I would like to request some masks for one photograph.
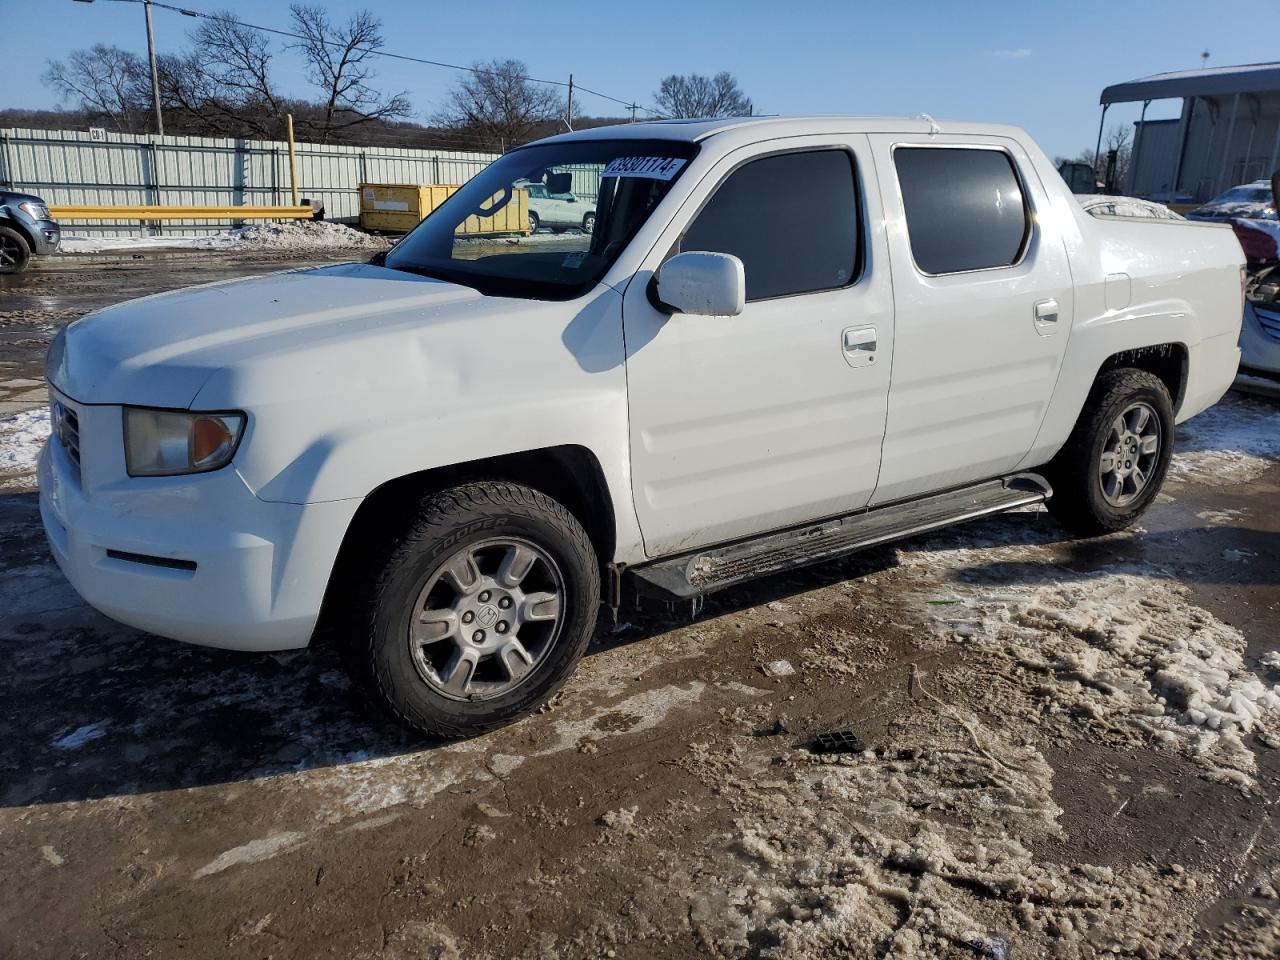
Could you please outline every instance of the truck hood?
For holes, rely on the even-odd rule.
[[[486,308],[490,299],[467,287],[367,264],[343,264],[210,284],[134,300],[91,314],[69,325],[49,351],[49,382],[78,402],[186,408],[216,372],[288,353],[304,355],[322,345],[327,350],[342,350],[345,343],[401,325],[418,328]]]

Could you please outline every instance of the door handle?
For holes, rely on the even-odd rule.
[[[1058,330],[1059,310],[1059,305],[1056,299],[1051,298],[1038,301],[1033,305],[1033,315],[1035,330],[1040,337],[1048,337],[1056,335]]]
[[[877,332],[875,327],[863,327],[859,328],[849,328],[843,331],[843,342],[845,351],[861,351],[874,352],[877,348]]]
[[[874,364],[878,345],[877,329],[873,326],[845,328],[842,333],[842,345],[845,358],[851,367],[860,367]]]

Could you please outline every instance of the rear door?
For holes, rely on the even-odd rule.
[[[864,507],[875,485],[884,428],[893,338],[893,304],[878,189],[864,136],[787,138],[743,148],[724,157],[697,186],[626,291],[624,303],[634,500],[649,556],[665,555]],[[738,317],[670,316],[655,309],[646,294],[647,281],[666,256],[686,249],[732,253],[744,262],[748,303]]]
[[[1050,201],[1028,157],[1016,141],[1000,137],[933,136],[922,142],[886,135],[870,137],[884,190],[889,245],[894,265],[895,339],[891,389],[881,471],[873,505],[1002,475],[1014,469],[1031,448],[1052,395],[1071,327],[1074,294],[1065,246],[1049,215]]]

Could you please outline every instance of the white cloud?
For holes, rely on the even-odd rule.
[[[1023,59],[1031,57],[1033,52],[1031,48],[1023,47],[1014,49],[1004,49],[993,51],[992,55],[1000,58],[1013,59]]]

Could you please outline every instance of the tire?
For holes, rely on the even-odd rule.
[[[584,215],[581,226],[582,232],[589,234],[593,233],[596,216],[595,212],[591,211]]]
[[[24,236],[12,228],[0,226],[0,274],[17,274],[25,270],[29,264],[31,257],[31,250]]]
[[[1159,378],[1143,370],[1124,368],[1101,373],[1068,440],[1044,472],[1054,491],[1048,503],[1049,512],[1068,530],[1080,536],[1093,536],[1118,531],[1134,523],[1147,509],[1164,483],[1172,453],[1174,437],[1174,412],[1168,389]],[[1137,423],[1143,424],[1136,434],[1133,429]]]
[[[509,723],[540,707],[567,680],[585,650],[595,626],[600,600],[599,568],[592,544],[582,526],[561,504],[538,491],[511,483],[477,481],[425,497],[410,525],[373,554],[372,574],[347,635],[353,643],[346,659],[355,676],[403,725],[429,736],[451,738],[473,736]],[[474,558],[474,570],[461,579],[462,555]],[[526,567],[510,559],[522,550],[535,557]],[[459,589],[458,583],[474,575],[478,578]]]
[[[540,220],[537,214],[533,212],[528,212],[528,220],[530,228],[530,233],[533,234],[537,232],[540,226]]]

